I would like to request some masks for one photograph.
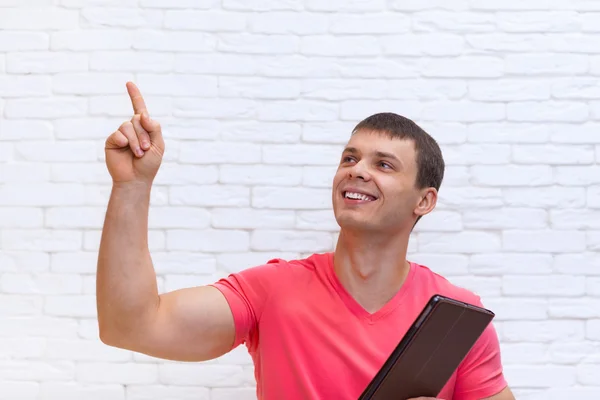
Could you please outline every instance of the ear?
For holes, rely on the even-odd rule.
[[[436,189],[432,187],[423,189],[420,193],[420,198],[419,202],[414,210],[414,214],[419,217],[423,216],[431,212],[436,206],[438,197],[438,193]]]

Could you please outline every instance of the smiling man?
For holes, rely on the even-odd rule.
[[[179,290],[159,295],[147,241],[149,199],[152,184],[161,162],[164,146],[160,125],[149,117],[143,99],[136,86],[128,83],[135,115],[106,140],[106,161],[113,183],[102,236],[97,271],[97,304],[101,339],[106,344],[166,359],[184,361],[202,361],[216,358],[244,343],[253,359],[259,399],[357,399],[374,376],[432,295],[439,294],[481,306],[480,298],[468,290],[457,287],[425,266],[406,260],[410,234],[417,221],[434,209],[444,173],[444,163],[441,151],[435,140],[411,120],[392,113],[371,115],[355,127],[342,153],[332,187],[332,200],[335,217],[341,229],[335,251],[296,260],[275,259],[231,275],[210,285]],[[498,339],[493,325],[489,325],[440,393],[439,398],[450,400],[514,400],[504,377]]]

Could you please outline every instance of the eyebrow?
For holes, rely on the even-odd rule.
[[[377,151],[374,153],[376,157],[393,159],[400,163],[402,163],[400,159],[393,154],[391,153],[381,151]],[[354,147],[347,147],[344,149],[344,153],[347,153],[356,154],[360,152]]]

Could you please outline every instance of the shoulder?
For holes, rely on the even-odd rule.
[[[230,277],[241,279],[259,280],[264,283],[274,280],[280,285],[289,279],[293,280],[300,279],[304,276],[311,276],[324,265],[328,262],[329,252],[322,254],[314,254],[304,257],[291,259],[277,258],[268,259],[262,264],[252,266],[230,275]]]
[[[446,277],[433,271],[427,266],[412,262],[416,270],[417,280],[421,286],[425,286],[426,292],[439,294],[474,305],[481,305],[481,301],[480,296],[470,290],[460,286],[452,282]]]

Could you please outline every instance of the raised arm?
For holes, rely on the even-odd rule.
[[[105,344],[142,353],[161,358],[182,361],[201,361],[215,358],[227,352],[234,341],[235,331],[232,313],[225,298],[218,289],[208,286],[183,289],[160,295],[156,283],[156,276],[148,246],[148,217],[151,187],[160,166],[165,147],[160,125],[149,117],[144,100],[137,87],[132,83],[128,83],[127,88],[134,110],[134,116],[108,137],[105,144],[106,164],[113,181],[112,190],[104,222],[97,265],[97,307],[100,338]]]

